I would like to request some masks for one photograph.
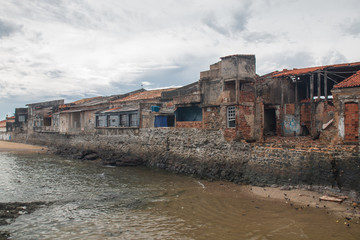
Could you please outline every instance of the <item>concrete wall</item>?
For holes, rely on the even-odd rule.
[[[166,169],[175,172],[189,174],[210,179],[223,180],[259,185],[282,184],[298,184],[336,186],[360,191],[360,167],[358,163],[359,153],[355,147],[347,146],[337,146],[326,148],[308,148],[303,149],[285,145],[280,146],[268,145],[250,144],[239,142],[227,142],[224,138],[222,132],[197,129],[114,129],[113,133],[106,131],[107,136],[102,134],[86,135],[65,135],[45,133],[37,133],[29,136],[27,143],[42,144],[55,147],[59,154],[85,160],[87,153],[94,153],[106,163],[122,166],[137,165],[145,165],[153,167]],[[16,141],[24,142],[26,136],[20,134],[14,137]]]
[[[12,139],[12,134],[10,133],[4,132],[0,132],[0,140],[8,141]]]
[[[231,55],[233,56],[222,57],[221,60],[221,68],[220,72],[223,79],[237,79],[244,80],[249,78],[250,79],[254,78],[255,74],[256,74],[255,65],[255,56],[253,55]]]

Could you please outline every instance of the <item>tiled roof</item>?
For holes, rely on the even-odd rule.
[[[114,103],[131,101],[146,100],[159,98],[161,97],[161,93],[167,91],[171,91],[175,89],[176,88],[169,88],[167,89],[150,90],[136,93],[135,93],[124,98],[113,101],[112,102]]]
[[[6,127],[6,123],[8,122],[12,123],[15,122],[15,117],[9,117],[5,120],[0,121],[0,127]]]
[[[99,98],[103,98],[100,96],[97,97],[87,98],[75,101],[76,102],[72,102],[72,104],[76,105],[85,103]]]
[[[289,76],[296,76],[305,74],[315,72],[319,70],[322,70],[330,68],[335,68],[353,66],[360,66],[360,62],[356,62],[352,63],[348,63],[331,65],[319,66],[315,67],[303,68],[297,69],[295,68],[291,70],[284,69],[283,71],[277,71],[272,73],[273,78],[274,77]]]
[[[4,120],[0,121],[0,127],[6,127],[6,124],[7,120]]]
[[[334,89],[344,88],[359,87],[360,85],[360,71],[357,71],[357,72],[348,78],[339,83],[334,86]]]

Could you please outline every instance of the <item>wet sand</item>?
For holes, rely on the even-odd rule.
[[[320,191],[312,191],[301,189],[291,189],[284,190],[280,187],[264,187],[248,186],[244,186],[245,192],[256,197],[260,197],[260,198],[278,201],[282,201],[300,211],[308,207],[324,209],[329,215],[333,215],[339,218],[346,219],[350,219],[359,225],[360,215],[360,207],[358,202],[356,202],[356,199],[352,199],[345,193],[334,193],[325,189],[321,189]],[[349,197],[340,203],[328,201],[321,201],[319,198],[323,196],[344,196]]]
[[[39,153],[43,153],[47,152],[48,149],[45,147],[32,145],[19,143],[12,142],[6,141],[0,141],[0,152],[15,152],[19,153],[24,152],[30,153],[28,152]]]

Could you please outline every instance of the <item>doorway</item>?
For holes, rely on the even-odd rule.
[[[266,108],[268,109],[264,109],[264,136],[275,136],[276,134],[277,127],[276,126],[276,109],[272,108]]]

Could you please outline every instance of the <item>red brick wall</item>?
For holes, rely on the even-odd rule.
[[[345,106],[345,119],[344,123],[345,127],[345,141],[352,141],[350,142],[358,141],[359,133],[358,135],[359,127],[359,111],[358,104],[356,103],[346,103]]]
[[[231,141],[236,139],[237,137],[237,129],[235,128],[228,128],[224,129],[224,137],[226,140],[227,141]]]
[[[177,122],[176,123],[176,128],[202,128],[202,121],[179,121]]]
[[[295,113],[295,104],[287,104],[285,105],[286,109],[286,113],[284,114],[290,115],[294,115]]]
[[[305,125],[308,129],[310,132],[311,128],[311,105],[309,104],[302,104],[300,110],[300,115],[301,125]]]
[[[239,106],[238,111],[239,109],[239,117],[238,127],[242,134],[243,138],[248,139],[250,139],[252,136],[252,130],[254,126],[252,125],[255,123],[251,122],[248,122],[245,116],[254,115],[252,106]]]
[[[240,103],[245,102],[254,102],[255,100],[254,92],[252,91],[240,91],[239,95],[240,95],[239,97],[239,101]]]

